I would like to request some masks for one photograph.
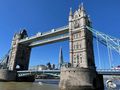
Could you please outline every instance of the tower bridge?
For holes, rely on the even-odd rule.
[[[109,58],[110,60],[111,58],[111,49],[115,51],[120,54],[120,40],[116,38],[110,36],[96,30],[92,28],[90,19],[87,14],[84,8],[83,4],[81,4],[79,8],[73,14],[72,9],[70,9],[69,18],[69,22],[67,26],[65,26],[55,29],[53,29],[48,32],[44,33],[40,33],[40,32],[33,36],[29,37],[28,37],[26,29],[20,32],[15,34],[12,41],[11,48],[9,53],[6,57],[1,60],[5,61],[6,59],[6,64],[2,63],[0,64],[2,69],[0,71],[0,79],[8,80],[8,81],[12,80],[16,80],[16,75],[16,71],[28,70],[30,55],[31,49],[34,47],[57,42],[67,40],[69,40],[70,60],[69,65],[68,67],[62,66],[61,69],[60,83],[59,85],[61,90],[69,90],[67,89],[74,90],[84,90],[85,87],[85,90],[102,90],[104,89],[102,72],[100,73],[96,71],[95,60],[94,62],[93,42],[93,37],[95,37],[97,41],[98,57],[99,55],[98,60],[100,61],[98,42],[102,43],[104,45],[108,48]],[[110,66],[111,68],[111,63],[109,59]],[[19,66],[19,68],[15,67]],[[13,77],[12,79],[10,78]]]

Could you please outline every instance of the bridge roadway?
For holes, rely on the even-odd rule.
[[[43,33],[39,32],[34,36],[28,37],[26,37],[26,38],[19,41],[20,44],[26,44],[30,46],[30,47],[34,47],[43,45],[56,42],[67,40],[69,39],[69,29],[68,25],[66,26],[64,26],[56,29],[52,29],[51,31]]]
[[[22,71],[17,71],[19,75],[20,74],[43,74],[41,73],[48,74],[60,74],[60,70],[37,70],[39,71],[33,70],[26,70]],[[99,74],[106,75],[120,75],[120,70],[110,69],[97,69],[97,71]]]

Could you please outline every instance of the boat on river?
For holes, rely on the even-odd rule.
[[[107,80],[106,83],[106,87],[110,89],[114,89],[118,86],[111,80]]]

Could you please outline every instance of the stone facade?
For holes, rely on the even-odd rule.
[[[0,81],[16,81],[17,73],[16,71],[13,71],[2,69],[0,71]]]
[[[92,32],[87,29],[86,26],[87,26],[91,27],[91,23],[89,18],[83,6],[83,4],[82,3],[78,10],[73,13],[75,14],[73,14],[71,9],[70,8],[69,23],[69,36],[70,56],[70,62],[71,66],[67,67],[62,67],[61,69],[61,73],[60,82],[59,84],[60,90],[104,90],[103,77],[104,76],[100,75],[97,74],[94,60],[93,43],[93,37]]]
[[[83,6],[81,5],[77,11],[76,10],[74,14],[72,14],[72,10],[70,10],[69,21],[70,42],[70,63],[75,67],[91,68],[95,68],[94,59],[93,46],[93,42],[92,44],[93,40],[92,33],[88,30],[87,30],[86,26],[90,26],[91,24],[88,16],[85,11]]]
[[[28,68],[30,55],[31,49],[32,48],[28,47],[28,45],[19,44],[19,40],[20,40],[27,37],[27,33],[26,30],[24,30],[19,33],[14,35],[12,42],[11,49],[11,51],[8,64],[8,69],[11,70],[17,70],[15,69],[23,70],[27,70]],[[15,68],[18,67],[20,68]]]
[[[59,84],[60,90],[104,90],[103,77],[102,75],[98,75],[96,71],[94,69],[80,68],[70,67],[72,68],[67,68],[63,67],[62,69],[61,67],[61,73],[60,82]]]

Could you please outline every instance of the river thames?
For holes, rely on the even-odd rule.
[[[34,82],[0,82],[0,90],[59,90],[58,84],[59,82],[59,80],[55,80],[49,79],[51,80],[37,80]],[[105,88],[105,90],[120,90],[120,80],[115,80],[116,85],[117,83],[117,88],[113,89],[109,89]]]
[[[0,90],[59,90],[58,85],[59,80],[42,80],[42,82],[37,81],[35,82],[0,82]]]

